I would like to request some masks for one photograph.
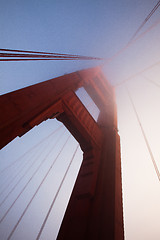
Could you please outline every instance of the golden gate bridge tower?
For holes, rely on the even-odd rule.
[[[79,71],[56,78],[40,83],[9,93],[5,94],[0,97],[0,109],[1,113],[0,128],[1,139],[0,140],[0,147],[2,148],[17,136],[21,136],[31,129],[45,120],[54,118],[62,122],[79,143],[83,153],[83,161],[71,195],[70,199],[57,239],[62,240],[124,240],[122,192],[121,169],[120,146],[120,139],[117,130],[117,120],[114,90],[102,73],[100,67],[93,68]],[[74,92],[81,87],[85,89],[99,109],[100,113],[97,121],[94,120],[92,116]]]

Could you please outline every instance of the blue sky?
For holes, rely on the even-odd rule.
[[[54,52],[76,54],[109,58],[126,45],[152,8],[156,5],[157,1],[145,0],[140,1],[124,0],[119,1],[117,0],[97,0],[66,1],[62,0],[34,1],[22,1],[1,0],[0,5],[0,20],[1,24],[0,31],[0,44],[1,48],[6,48]],[[125,89],[124,84],[116,88],[116,92],[118,111],[118,118],[119,132],[121,137],[122,155],[124,214],[126,240],[151,240],[149,239],[159,240],[160,236],[160,230],[159,221],[160,209],[159,204],[160,196],[159,183],[155,173],[139,127]],[[155,63],[160,61],[159,55],[160,49],[160,10],[158,9],[139,34],[139,36],[153,25],[152,29],[145,34],[121,54],[109,63],[103,66],[103,71],[106,77],[113,85],[130,77],[135,76],[127,83],[134,101],[157,163],[160,169],[159,152],[160,116],[159,112],[160,94],[159,87],[146,80],[146,77],[160,84],[160,72],[158,64],[140,74],[137,74]],[[97,61],[58,61],[48,62],[18,62],[0,63],[0,74],[1,94],[5,93],[68,73],[85,68],[96,66],[102,63]],[[4,159],[6,165],[18,157],[16,147],[16,143],[11,143],[7,149],[1,151],[1,166],[4,167]],[[36,136],[43,136],[49,134],[49,129],[55,128],[51,123],[47,123],[47,128],[43,125],[39,128],[38,133],[30,133],[25,136],[24,144],[27,150],[31,141],[28,136],[31,135],[32,142],[40,141]],[[20,239],[20,229],[12,239]],[[57,220],[53,231],[52,229],[52,234],[56,237]],[[50,222],[47,228],[51,229]],[[44,237],[47,234],[45,229]],[[19,143],[21,147],[24,143]],[[63,196],[60,201],[62,202]]]

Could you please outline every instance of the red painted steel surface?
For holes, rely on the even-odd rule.
[[[0,96],[0,137],[1,135],[0,144],[0,148],[4,147],[8,143],[16,137],[22,135],[32,128],[34,124],[37,125],[42,121],[46,120],[46,119],[51,117],[58,112],[62,112],[60,105],[56,110],[51,109],[65,94],[72,85],[72,89],[75,90],[79,87],[80,79],[77,74],[73,73],[72,78],[68,75],[53,79],[31,86],[9,93]],[[32,122],[32,126],[30,126],[30,122]],[[37,122],[33,121],[37,119]]]
[[[93,118],[87,110],[73,91],[70,91],[62,98],[63,106],[64,111],[70,120],[70,125],[73,126],[75,125],[76,129],[79,129],[79,132],[84,135],[83,138],[84,139],[88,140],[88,143],[89,141],[91,145],[96,145],[100,148],[102,144],[102,134],[100,129],[99,128],[99,127]]]
[[[3,147],[14,138],[23,134],[46,119],[55,117],[64,124],[80,144],[84,153],[83,162],[78,175],[58,236],[57,240],[101,240],[105,239],[112,240],[124,240],[123,219],[122,192],[121,173],[120,142],[117,130],[116,105],[115,102],[114,91],[103,75],[99,68],[92,68],[67,75],[41,83],[4,95],[0,97],[0,108],[1,112],[0,129],[1,138],[0,142],[0,146]],[[78,98],[74,92],[74,91],[83,86],[101,111],[97,123],[95,121]]]

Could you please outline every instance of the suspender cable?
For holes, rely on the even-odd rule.
[[[27,162],[20,162],[23,164],[19,170],[13,177],[11,174],[11,179],[10,177],[8,183],[4,186],[3,190],[0,193],[0,197],[3,193],[3,192],[7,191],[6,190],[13,182],[19,175],[25,167],[33,158],[34,155],[34,158],[36,153],[37,155],[37,153],[36,151],[32,157],[31,155],[29,159],[27,159]],[[28,151],[24,154],[22,156],[24,157],[25,156],[34,150],[35,150],[35,148],[39,147],[41,143],[42,144],[45,141],[49,139],[50,137],[54,136],[55,133],[63,127],[61,126],[55,130],[48,136],[41,141],[37,144],[34,146]],[[41,150],[38,154],[38,158],[39,157],[43,150],[41,146]],[[16,163],[17,160],[19,160],[19,157],[14,163],[9,166],[7,167],[11,167],[15,162]],[[35,160],[33,160],[34,162],[35,164]],[[37,157],[36,158],[37,160]]]
[[[38,156],[37,157],[37,152],[34,152],[34,154],[28,157],[28,155],[26,161],[22,162],[21,163],[20,167],[17,172],[16,171],[14,175],[11,174],[8,182],[4,187],[5,188],[1,191],[0,195],[7,190],[8,187],[13,184],[13,183],[19,176],[20,175],[21,177],[15,185],[19,185],[18,184],[27,174],[32,167],[38,160],[38,158],[43,151],[45,148],[46,150],[46,146],[42,146],[40,152],[38,152]],[[26,170],[24,174],[23,175],[22,177],[21,175],[24,169],[25,170]],[[29,167],[26,166],[30,165],[29,166]],[[31,161],[31,165],[30,163]],[[47,146],[48,148],[48,145]]]
[[[160,61],[157,62],[145,68],[140,71],[129,77],[124,80],[123,80],[113,86],[115,87],[119,86],[127,82],[141,74],[147,71],[160,64]]]
[[[60,135],[56,142],[52,147],[51,145],[51,148],[44,158],[40,163],[36,169],[33,173],[32,175],[22,189],[16,198],[8,209],[0,220],[0,224],[2,222],[7,215],[8,213],[11,209],[22,194],[28,185],[37,173],[43,164],[47,159],[48,157],[54,149],[57,144],[61,138],[65,131],[63,131],[61,135],[60,133]],[[39,155],[38,158],[39,160]],[[7,196],[8,198],[8,195]]]
[[[1,170],[0,175],[2,176],[7,171],[12,168],[13,170],[13,167],[16,167],[16,169],[20,167],[24,167],[25,163],[25,157],[27,157],[27,162],[28,160],[28,155],[31,155],[33,152],[33,150],[29,149],[29,150],[19,157],[14,161],[6,167],[5,168]],[[35,151],[34,154],[35,156]],[[7,178],[8,180],[8,177]]]
[[[0,208],[1,206],[7,199],[14,190],[18,185],[21,181],[27,174],[34,164],[37,162],[38,158],[36,158],[36,160],[32,162],[30,166],[26,169],[25,173],[21,176],[11,189],[8,194],[4,198],[0,204]],[[22,171],[26,166],[32,159],[30,156],[30,158],[26,163],[25,161],[25,165],[22,165],[20,169],[15,175],[15,176],[12,177],[8,183],[1,192],[0,194],[1,196],[14,181],[22,172]]]
[[[0,193],[0,197],[3,193],[4,192],[5,192],[10,185],[13,184],[13,183],[26,167],[33,159],[34,156],[35,158],[35,152],[33,155],[28,157],[28,159],[26,159],[20,162],[21,163],[17,166],[16,167],[16,171],[14,171],[11,175],[10,173],[6,174],[7,180],[6,178],[5,185],[3,182],[3,187]]]
[[[28,162],[29,164],[32,159],[33,161],[33,158],[34,154],[33,156],[29,158],[25,163],[25,161],[20,163],[23,163],[20,165],[20,169],[12,176],[12,174],[11,174],[8,182],[4,187],[0,193],[0,196],[6,191],[9,186],[13,184],[13,183],[22,172],[28,164]],[[1,207],[1,203],[0,205]]]
[[[4,172],[14,165],[23,158],[29,153],[31,152],[37,147],[45,141],[51,136],[55,133],[60,129],[63,127],[61,126],[59,127],[43,139],[38,143],[37,144],[33,146],[22,155],[17,159],[5,168],[4,169],[0,171],[0,174],[4,173]]]
[[[52,163],[49,169],[43,178],[35,192],[27,205],[20,217],[10,233],[7,239],[8,240],[10,240],[17,227],[21,221],[23,217],[28,209],[33,200],[39,191],[42,185],[46,179],[48,175],[52,169],[58,158],[62,152],[64,148],[69,140],[69,139],[71,136],[70,134],[69,136],[66,140],[61,149]]]
[[[45,218],[38,234],[36,240],[39,240],[40,237],[47,221],[52,209],[54,204],[61,189],[66,177],[72,163],[77,152],[79,145],[80,144],[78,144],[74,152],[70,162],[66,170],[62,180],[57,191],[55,196],[54,197],[53,201],[52,202]]]
[[[149,82],[153,84],[158,87],[160,87],[160,84],[159,84],[145,76],[143,76],[144,79]]]
[[[21,175],[22,172],[31,160],[33,160],[32,167],[35,162],[36,164],[36,158],[38,161],[38,158],[41,154],[43,151],[44,147],[47,148],[45,147],[47,146],[43,146],[43,149],[41,146],[41,149],[38,154],[38,156],[34,156],[38,153],[36,152],[34,152],[34,155],[30,156],[28,160],[27,158],[26,161],[21,162],[20,169],[18,169],[18,171],[15,172],[13,176],[11,175],[9,175],[10,177],[7,176],[7,180],[9,180],[7,184],[5,184],[5,185],[0,193],[0,196],[4,193],[11,184],[13,184],[13,183],[18,176]],[[52,133],[48,138],[47,136],[47,140],[52,136],[53,138],[54,133],[58,130],[60,129],[58,129]],[[39,143],[38,143],[36,147],[37,147],[41,144],[42,144],[45,139],[46,141],[46,138],[43,140]],[[29,169],[26,170],[26,174],[24,174],[22,178],[24,177],[31,168],[30,166]],[[35,148],[32,148],[32,152],[33,150]],[[30,153],[28,152],[27,152],[28,154]],[[20,178],[19,181],[20,183]],[[17,168],[15,169],[17,170]]]
[[[160,182],[160,173],[159,171],[156,163],[152,152],[148,141],[146,136],[142,125],[137,112],[132,98],[131,97],[130,93],[126,85],[126,90],[128,94],[128,96],[129,98],[134,111],[138,122],[142,132],[142,134],[144,138],[146,145],[152,161],[154,167],[158,178]]]
[[[0,204],[0,208],[1,207],[3,203],[7,200],[10,195],[15,189],[22,180],[28,173],[32,168],[34,164],[38,161],[40,156],[42,155],[40,154],[44,151],[43,150],[42,148],[41,150],[36,158],[32,163],[26,170],[25,172],[16,183],[11,189],[4,199],[2,201]],[[53,148],[53,146],[51,149],[52,152]]]

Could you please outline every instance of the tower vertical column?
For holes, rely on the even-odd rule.
[[[100,160],[100,152],[94,151],[96,150],[91,148],[84,151],[83,160],[76,182],[67,208],[57,239],[58,240],[66,240],[70,239],[71,240],[88,240],[93,239],[88,234],[88,229],[91,218],[90,217],[91,207],[95,192],[96,186],[97,181],[98,167]]]
[[[112,129],[103,128],[104,138],[103,146],[101,154],[100,164],[97,182],[96,188],[95,195],[92,201],[91,213],[90,218],[89,228],[86,239],[99,240],[107,239],[112,240],[124,240],[123,225],[122,198],[121,191],[121,169],[120,165],[119,142],[119,137],[116,131]]]

